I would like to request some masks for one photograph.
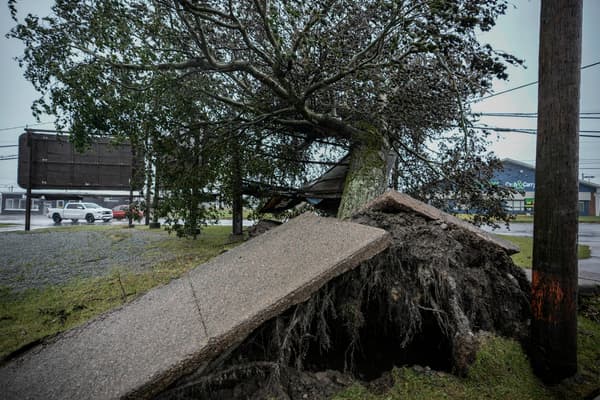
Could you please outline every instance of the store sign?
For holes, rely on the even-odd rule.
[[[532,210],[534,207],[534,202],[535,204],[534,198],[525,198],[524,201],[524,208],[527,210]]]
[[[530,182],[518,180],[519,181],[510,182],[512,181],[506,181],[504,184],[505,187],[514,188],[512,189],[520,190],[524,191],[525,190],[535,191],[535,184],[534,182]]]

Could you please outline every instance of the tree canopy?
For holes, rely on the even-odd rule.
[[[19,60],[27,77],[44,96],[34,106],[35,111],[53,114],[80,139],[93,133],[130,135],[136,132],[135,124],[159,136],[202,135],[204,148],[223,156],[215,165],[226,165],[230,147],[222,143],[243,143],[244,175],[289,183],[306,173],[306,160],[327,157],[326,148],[337,155],[349,149],[361,163],[352,161],[350,177],[364,193],[368,181],[376,181],[375,192],[387,185],[384,161],[390,151],[399,158],[397,177],[402,188],[420,198],[436,202],[443,192],[454,194],[458,203],[468,207],[475,203],[501,213],[500,200],[507,193],[490,183],[492,169],[498,166],[496,159],[485,151],[485,134],[469,128],[469,102],[488,91],[494,78],[506,79],[506,63],[520,63],[517,59],[478,42],[476,32],[490,30],[497,16],[506,12],[506,0],[326,0],[292,1],[288,0],[206,1],[182,0],[109,0],[93,1],[57,0],[52,15],[43,18],[27,15],[8,35],[23,41],[27,49]],[[9,7],[17,20],[18,1],[10,0]],[[374,174],[360,175],[359,170],[377,170]],[[217,173],[206,181],[217,180]]]

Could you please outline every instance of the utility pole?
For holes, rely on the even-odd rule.
[[[536,159],[536,206],[534,218],[534,234],[532,288],[531,360],[535,372],[546,383],[556,383],[577,373],[577,306],[578,272],[577,249],[578,217],[579,109],[582,24],[582,0],[541,0],[539,66],[538,117]]]

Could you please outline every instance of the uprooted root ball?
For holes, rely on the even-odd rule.
[[[159,397],[164,398],[305,398],[325,398],[345,385],[352,377],[364,380],[375,379],[395,365],[418,364],[465,374],[474,360],[478,345],[476,331],[489,331],[520,339],[526,336],[529,313],[529,285],[523,273],[502,249],[463,229],[432,221],[411,213],[388,213],[377,211],[366,211],[354,217],[355,222],[382,228],[390,232],[394,242],[389,249],[352,270],[330,281],[309,299],[263,324],[239,345],[192,375],[181,379]]]

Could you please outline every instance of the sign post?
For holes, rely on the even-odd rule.
[[[30,130],[27,130],[26,136],[28,153],[28,179],[27,186],[26,203],[25,226],[25,231],[30,231],[31,223],[31,202],[32,176],[33,154],[32,135]]]

